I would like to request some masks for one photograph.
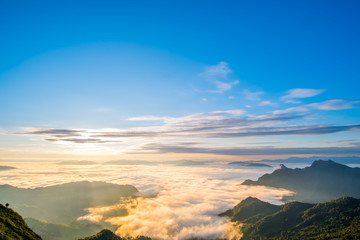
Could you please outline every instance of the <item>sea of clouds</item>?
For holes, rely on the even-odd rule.
[[[85,180],[92,181],[101,181],[122,184],[129,184],[135,186],[140,192],[139,198],[131,199],[122,199],[115,205],[88,209],[88,213],[78,219],[111,224],[117,228],[116,234],[123,236],[133,236],[144,235],[159,239],[220,238],[237,239],[241,238],[237,227],[226,218],[217,216],[221,213],[231,208],[246,197],[251,196],[274,203],[279,203],[282,196],[292,194],[289,191],[259,186],[243,186],[239,183],[248,178],[255,179],[265,173],[274,170],[270,168],[243,168],[225,165],[183,166],[161,165],[118,165],[100,164],[78,165],[61,165],[54,163],[41,162],[33,163],[6,163],[18,168],[13,170],[4,172],[0,177],[1,184],[9,184],[14,186],[31,188]],[[129,213],[125,216],[123,215],[124,209]]]

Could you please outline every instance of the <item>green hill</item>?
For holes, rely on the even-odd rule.
[[[241,229],[243,236],[242,240],[269,239],[360,239],[360,200],[349,197],[344,197],[326,203],[312,204],[296,202],[292,202],[279,206],[263,202],[255,198],[249,198],[244,200],[232,209],[223,214],[229,216],[231,221],[244,223]],[[239,215],[237,212],[239,209],[247,215]],[[271,205],[269,210],[263,207],[267,205]]]
[[[138,196],[138,191],[135,187],[128,185],[121,185],[102,182],[85,182],[76,182],[46,187],[31,189],[18,188],[7,185],[0,185],[0,202],[7,202],[11,204],[12,208],[21,214],[26,220],[27,224],[45,240],[67,240],[76,239],[92,235],[104,228],[109,228],[109,223],[103,222],[96,224],[89,223],[86,221],[77,221],[77,219],[87,213],[86,209],[92,207],[112,205],[121,201],[122,198],[133,197]],[[126,209],[121,209],[117,212],[118,216],[127,214]]]
[[[261,185],[279,188],[286,188],[297,193],[293,196],[288,199],[297,201],[313,203],[329,201],[340,197],[347,196],[358,198],[360,198],[360,168],[352,168],[345,165],[339,164],[330,160],[326,161],[318,160],[313,162],[311,166],[301,169],[290,169],[281,164],[281,167],[270,174],[266,174],[260,177],[257,181],[249,180],[244,181],[241,185]]]
[[[129,237],[123,238],[116,235],[111,231],[106,229],[105,229],[93,236],[88,237],[83,239],[78,239],[81,240],[150,240],[152,239],[147,237],[141,236],[134,238],[127,238]]]
[[[20,215],[11,209],[6,207],[1,204],[0,205],[0,239],[5,240],[41,240],[41,237],[31,230]]]
[[[67,224],[76,220],[77,218],[87,213],[85,209],[93,207],[111,205],[117,203],[123,197],[136,197],[138,194],[138,190],[134,187],[130,185],[121,185],[102,182],[90,182],[84,181],[82,182],[76,182],[46,187],[41,187],[33,189],[29,189],[19,188],[8,185],[0,185],[0,202],[9,202],[13,208],[26,218],[34,218],[47,221],[53,223]]]
[[[42,237],[43,240],[72,240],[89,236],[95,234],[104,228],[104,227],[98,224],[92,223],[88,221],[75,221],[71,223],[67,224],[56,224],[31,218],[25,218],[25,222],[38,234]]]

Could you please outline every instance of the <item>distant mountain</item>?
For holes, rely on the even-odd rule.
[[[27,225],[21,216],[10,208],[6,207],[1,204],[0,205],[0,239],[9,240],[41,240],[41,237],[34,232]]]
[[[98,164],[97,162],[85,160],[78,160],[80,161],[72,160],[68,160],[66,161],[61,161],[57,163],[60,165],[91,165]]]
[[[150,240],[152,239],[147,237],[141,236],[134,238],[128,238],[130,237],[123,238],[116,235],[112,232],[112,231],[105,229],[103,230],[97,234],[93,236],[88,237],[83,239],[78,239],[81,240]]]
[[[164,162],[164,164],[168,164],[178,166],[197,166],[204,165],[209,163],[211,162],[206,161],[202,161],[186,160],[177,160],[175,161],[170,161]]]
[[[0,166],[0,171],[2,171],[16,169],[15,167],[5,166]]]
[[[335,156],[312,156],[310,157],[291,157],[283,159],[267,159],[261,160],[258,162],[273,163],[284,163],[282,164],[291,163],[306,163],[310,164],[314,161],[323,159],[322,160],[326,159],[326,160],[330,159],[336,162],[343,164],[360,164],[360,157],[354,156],[341,157]]]
[[[25,217],[29,217],[44,220],[53,223],[68,223],[76,220],[77,218],[86,214],[85,208],[111,205],[116,203],[123,197],[135,197],[138,195],[138,191],[135,187],[128,185],[122,185],[99,182],[90,182],[84,181],[82,182],[76,182],[46,187],[42,187],[33,189],[29,189],[19,188],[8,185],[0,185],[0,202],[7,202],[11,204],[15,210]],[[124,215],[127,213],[124,209]]]
[[[334,199],[344,196],[348,196],[360,198],[360,168],[353,168],[334,162],[330,160],[326,161],[321,160],[317,160],[309,167],[301,169],[291,169],[281,164],[279,169],[270,174],[266,174],[260,177],[257,181],[249,180],[244,181],[241,185],[261,185],[279,188],[286,188],[297,193],[293,196],[288,198],[288,200],[295,200],[312,203],[328,201]]]
[[[279,206],[273,205],[259,200],[255,198],[247,198],[241,202],[232,209],[223,214],[229,216],[231,221],[243,223],[239,230],[243,233],[242,240],[273,239],[360,239],[360,200],[349,197],[344,197],[339,199],[324,203],[316,204],[312,204],[296,202],[292,202]],[[239,209],[246,215],[237,214]]]
[[[105,162],[105,164],[114,165],[165,165],[184,166],[194,166],[203,165],[208,163],[210,162],[204,161],[185,160],[165,161],[156,161],[138,160],[115,160],[111,161]]]
[[[250,162],[244,161],[246,162],[240,161],[236,161],[228,163],[230,165],[238,165],[248,167],[268,167],[272,168],[273,167],[269,165],[264,163]]]
[[[158,162],[149,161],[143,160],[111,160],[113,161],[108,161],[103,164],[116,165],[157,165],[160,163]]]
[[[103,226],[87,221],[75,221],[71,223],[67,224],[59,224],[51,223],[32,218],[25,218],[25,221],[31,229],[41,236],[43,240],[65,240],[82,238],[91,235],[95,234],[104,228]]]

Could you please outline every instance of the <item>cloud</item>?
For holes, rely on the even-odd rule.
[[[260,99],[260,95],[264,94],[265,93],[260,91],[258,92],[251,92],[248,90],[244,90],[243,93],[246,99],[252,101],[259,101]]]
[[[276,106],[277,104],[267,100],[266,101],[262,101],[257,105],[260,106]]]
[[[53,162],[43,161],[34,167],[34,162],[28,163],[21,163],[21,167],[27,170],[25,175],[21,170],[15,177],[7,177],[7,183],[19,187],[33,188],[87,180],[91,182],[98,181],[122,185],[131,184],[139,190],[141,197],[130,199],[126,198],[120,199],[118,203],[108,206],[100,206],[88,209],[80,219],[109,224],[117,228],[118,235],[127,236],[147,235],[155,239],[190,239],[191,237],[219,239],[230,239],[229,235],[234,226],[229,223],[229,218],[220,218],[219,214],[231,208],[237,203],[249,196],[256,197],[264,201],[279,204],[282,196],[292,195],[290,191],[259,186],[238,186],[245,179],[255,179],[265,173],[265,169],[245,169],[233,168],[226,164],[222,168],[215,165],[211,167],[207,166],[188,167],[168,165],[144,166],[99,164],[95,165],[63,165]],[[58,178],[54,178],[53,174],[59,174]],[[31,176],[38,176],[30,181]]]
[[[293,148],[295,147],[283,148],[267,147],[245,148],[214,148],[202,147],[190,146],[186,144],[181,143],[169,144],[153,143],[142,146],[139,150],[152,151],[159,153],[199,153],[206,154],[227,155],[240,156],[263,155],[294,155],[298,154],[307,155],[324,155],[328,154],[335,155],[360,155],[360,146],[354,147],[301,147]]]
[[[233,109],[235,110],[231,110],[215,111],[214,111],[210,113],[217,114],[221,114],[223,113],[232,115],[237,116],[238,116],[242,115],[246,113],[247,112],[241,109]]]
[[[129,121],[164,121],[171,118],[172,117],[160,117],[148,115],[147,116],[143,116],[135,117],[128,118]]]
[[[205,71],[200,75],[203,75],[207,77],[214,78],[220,77],[221,78],[227,78],[228,74],[230,74],[232,71],[229,67],[228,63],[223,61],[221,62],[220,62],[216,65],[205,67]]]
[[[280,98],[280,100],[285,101],[289,103],[296,103],[299,101],[295,101],[292,99],[296,99],[307,98],[312,97],[320,94],[324,92],[326,90],[320,89],[312,89],[298,88],[294,88],[296,89],[291,89],[287,91],[287,95],[284,96]]]
[[[53,142],[64,142],[81,143],[118,143],[123,141],[111,140],[103,140],[95,138],[48,138],[50,139],[45,139],[46,141]]]
[[[126,142],[131,138],[151,139],[158,138],[177,139],[192,138],[205,139],[228,138],[238,138],[268,136],[295,135],[315,135],[332,133],[344,131],[354,131],[359,129],[360,124],[346,125],[323,125],[319,124],[307,125],[296,125],[288,126],[289,122],[303,119],[311,115],[310,113],[300,114],[280,114],[240,117],[245,112],[240,109],[216,111],[209,114],[198,113],[181,117],[164,117],[142,116],[129,119],[135,121],[142,121],[157,120],[161,121],[158,126],[152,126],[123,129],[83,129],[79,130],[75,129],[46,129],[28,128],[26,132],[4,133],[9,135],[34,135],[45,136],[47,141],[58,142],[63,141],[77,143],[112,143],[120,141]]]
[[[240,84],[239,80],[229,81],[231,82],[227,81],[227,79],[228,75],[233,71],[229,68],[228,63],[224,62],[220,62],[216,65],[206,67],[204,72],[199,75],[204,77],[210,81],[216,86],[216,90],[209,90],[205,92],[215,93],[219,93],[220,94],[230,90],[234,87],[233,86]]]
[[[214,239],[230,239],[229,234],[239,231],[233,231],[235,226],[227,218],[219,217],[219,214],[231,208],[237,203],[248,196],[252,196],[275,203],[280,203],[279,198],[292,194],[290,191],[259,186],[240,186],[241,179],[258,177],[262,173],[252,170],[211,167],[210,168],[198,167],[194,168],[163,166],[148,166],[146,171],[141,171],[137,168],[122,167],[120,171],[116,165],[111,171],[111,179],[119,179],[128,183],[134,182],[139,190],[144,196],[133,199],[125,199],[114,205],[88,209],[88,214],[80,218],[91,220],[95,222],[105,222],[117,227],[116,233],[122,237],[131,236],[145,235],[155,239],[189,239],[193,238]],[[117,172],[126,172],[126,179]],[[125,216],[121,213],[125,210],[129,214]],[[231,239],[239,239],[239,236]]]
[[[217,90],[211,90],[208,92],[217,93],[223,93],[223,92],[231,90],[233,86],[237,85],[238,83],[239,85],[239,81],[238,80],[234,80],[236,81],[230,82],[216,81],[212,82],[216,85]]]
[[[27,135],[25,134],[34,135],[43,135],[57,137],[61,138],[62,137],[76,137],[83,136],[81,135],[87,131],[83,130],[79,130],[63,129],[47,129],[29,128],[24,128],[27,132],[22,133],[20,134]]]
[[[349,109],[353,108],[357,105],[360,104],[360,101],[356,101],[336,100],[329,100],[322,102],[318,103],[314,103],[296,107],[289,108],[284,110],[277,110],[272,113],[277,114],[282,114],[294,112],[304,112],[309,111],[314,109],[317,110],[338,110]]]

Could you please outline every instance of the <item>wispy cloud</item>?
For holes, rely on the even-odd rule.
[[[205,67],[205,70],[199,75],[204,77],[210,81],[216,86],[216,90],[209,90],[206,92],[214,93],[218,93],[220,94],[230,90],[234,87],[233,86],[240,84],[239,80],[229,81],[227,80],[228,76],[232,71],[229,67],[228,63],[224,62],[220,62],[216,65]]]
[[[300,120],[309,116],[311,114],[285,114],[253,116],[240,117],[245,112],[240,109],[216,111],[209,114],[200,113],[181,117],[159,117],[147,116],[132,118],[129,120],[138,121],[158,120],[162,122],[157,126],[152,126],[122,129],[45,129],[29,128],[23,132],[11,133],[7,134],[44,136],[46,141],[58,142],[63,141],[77,143],[112,143],[132,138],[150,139],[157,138],[179,139],[190,138],[197,139],[236,138],[263,136],[300,135],[314,135],[325,134],[344,131],[350,131],[359,130],[360,124],[346,125],[328,125],[314,124],[300,125],[302,124],[288,126],[289,121]]]
[[[118,143],[123,141],[112,140],[106,139],[108,140],[104,140],[96,138],[70,138],[64,137],[66,138],[53,138],[45,139],[46,141],[53,142],[64,142],[81,143]]]
[[[231,90],[233,86],[238,85],[240,81],[236,80],[232,82],[215,81],[214,82],[215,86],[216,85],[217,90],[211,90],[208,92],[219,93],[223,93],[223,92]]]
[[[318,103],[314,103],[296,107],[288,108],[284,110],[277,110],[272,113],[277,114],[282,114],[294,112],[304,112],[309,111],[314,109],[317,110],[338,110],[349,109],[353,108],[357,105],[360,104],[360,101],[356,101],[338,100],[329,100],[322,102]]]
[[[171,117],[160,117],[148,115],[146,116],[141,116],[128,118],[129,121],[166,121],[167,119],[171,119]]]
[[[260,99],[260,95],[264,94],[264,92],[260,91],[256,92],[252,92],[248,90],[244,90],[243,93],[246,99],[252,101],[259,101]]]
[[[277,104],[273,102],[266,100],[265,101],[261,101],[258,105],[259,106],[276,106]]]
[[[226,62],[222,61],[217,64],[218,65],[207,66],[204,71],[201,75],[212,78],[216,78],[218,77],[223,78],[227,78],[228,74],[229,74],[233,71],[229,68],[229,64]]]
[[[239,109],[233,109],[235,110],[231,110],[215,111],[214,111],[210,113],[217,114],[230,114],[236,116],[240,116],[245,114],[246,112],[245,110]]]
[[[294,155],[298,154],[307,155],[324,155],[328,154],[335,155],[356,155],[360,154],[360,146],[354,147],[295,147],[283,148],[267,147],[245,148],[229,148],[203,147],[194,145],[190,146],[187,144],[182,143],[168,144],[153,143],[142,146],[139,150],[152,151],[158,153],[200,153],[205,154],[228,155],[240,156],[263,155]]]
[[[284,96],[279,99],[288,103],[299,103],[299,101],[293,99],[299,99],[312,97],[320,94],[324,92],[326,90],[320,89],[312,89],[298,88],[294,88],[296,89],[291,89],[287,91],[287,95]]]

